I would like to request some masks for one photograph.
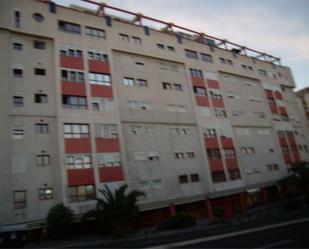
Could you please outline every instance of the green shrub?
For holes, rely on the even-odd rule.
[[[217,218],[222,218],[224,214],[224,208],[220,206],[215,206],[213,209],[213,215]]]
[[[72,210],[70,208],[66,207],[62,204],[57,204],[50,209],[47,216],[48,229],[49,233],[52,237],[66,237],[70,235],[71,235],[72,228],[71,224],[72,224],[74,214]]]
[[[186,213],[178,213],[177,215],[173,216],[167,220],[162,222],[158,227],[157,230],[164,230],[179,229],[188,228],[194,226],[196,222],[195,218],[190,215]]]

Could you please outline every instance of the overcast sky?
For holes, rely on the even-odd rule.
[[[282,64],[291,67],[298,90],[309,86],[309,0],[103,0],[107,4],[167,21],[221,38],[223,38],[260,51],[268,53],[282,59]],[[53,0],[57,3],[63,5],[76,4],[88,7],[94,6],[78,0]]]

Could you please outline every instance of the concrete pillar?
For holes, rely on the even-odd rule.
[[[205,202],[207,213],[208,218],[210,223],[213,222],[214,218],[213,216],[212,207],[211,201],[206,195]]]
[[[171,216],[175,216],[176,214],[176,208],[174,204],[173,203],[169,205],[170,214]]]
[[[245,201],[245,193],[240,193],[240,207],[241,215],[243,216],[247,216],[247,209]]]
[[[261,191],[262,196],[264,204],[266,204],[266,206],[269,202],[269,200],[266,188],[262,188]]]

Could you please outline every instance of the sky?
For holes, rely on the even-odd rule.
[[[169,22],[201,32],[213,36],[231,41],[259,51],[267,53],[282,59],[282,64],[291,68],[295,81],[298,90],[309,86],[309,0],[104,0],[106,4],[139,13]],[[70,4],[77,4],[89,8],[93,8],[93,5],[77,0],[53,0],[58,4],[67,6]]]

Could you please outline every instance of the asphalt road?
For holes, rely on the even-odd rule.
[[[167,248],[309,248],[309,222],[295,224],[273,229],[256,232],[244,235],[240,235],[232,237],[222,238],[217,240],[209,241],[193,244],[188,244],[181,246],[172,246]]]

